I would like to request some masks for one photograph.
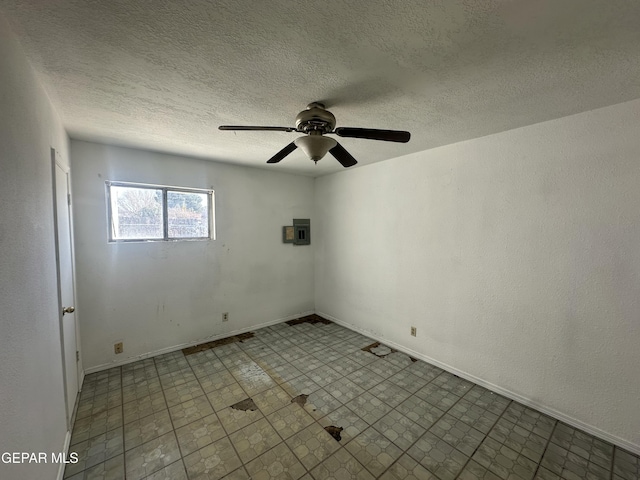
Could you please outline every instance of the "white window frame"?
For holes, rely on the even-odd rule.
[[[200,241],[215,240],[215,220],[214,216],[215,208],[215,192],[211,189],[205,189],[185,187],[179,187],[162,185],[115,181],[106,181],[105,186],[107,210],[107,224],[108,230],[107,235],[109,243],[173,242],[186,241]],[[111,186],[162,190],[162,208],[163,230],[163,238],[118,239],[114,238],[114,223],[111,196]],[[168,219],[167,192],[192,193],[206,194],[208,201],[208,235],[204,237],[190,237],[172,238],[168,236]]]

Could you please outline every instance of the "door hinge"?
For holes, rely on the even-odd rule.
[[[69,194],[67,194],[67,197],[68,205],[71,205],[71,195]]]
[[[79,362],[79,351],[76,351],[76,361]]]

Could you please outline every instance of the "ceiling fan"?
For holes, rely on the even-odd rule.
[[[234,126],[224,125],[219,127],[220,130],[243,131],[275,131],[304,133],[305,135],[298,138],[286,146],[266,162],[269,163],[278,163],[299,147],[305,152],[310,159],[316,162],[324,157],[328,151],[333,156],[345,167],[351,167],[357,163],[356,159],[334,139],[323,135],[335,134],[341,137],[356,138],[404,143],[410,141],[410,133],[406,131],[372,129],[362,128],[340,127],[334,129],[336,122],[335,116],[320,102],[314,102],[296,116],[295,127],[256,126]]]

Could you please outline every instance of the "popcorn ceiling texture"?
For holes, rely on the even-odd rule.
[[[495,1],[390,1],[257,2],[252,0],[132,2],[128,0],[79,1],[5,0],[2,6],[55,104],[72,138],[99,141],[312,175],[342,170],[338,163],[329,158],[316,166],[297,151],[276,167],[264,163],[297,134],[265,132],[219,132],[219,124],[293,125],[295,115],[311,101],[324,100],[337,117],[338,125],[411,130],[414,138],[406,145],[351,139],[340,140],[362,165],[621,102],[639,97],[640,3],[634,0]]]

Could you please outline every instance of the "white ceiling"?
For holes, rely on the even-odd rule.
[[[351,139],[338,139],[360,161],[359,166],[450,143],[494,133],[640,97],[640,0],[379,0],[325,1],[193,0],[1,0],[0,5],[46,87],[71,137],[143,148],[309,175],[319,175],[344,169],[329,155],[315,166],[299,149],[276,166],[263,163],[299,134],[275,132],[218,132],[219,124],[239,124],[293,126],[295,115],[311,101],[324,101],[337,118],[337,126],[410,130],[413,139],[407,144]]]

